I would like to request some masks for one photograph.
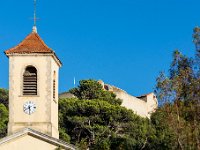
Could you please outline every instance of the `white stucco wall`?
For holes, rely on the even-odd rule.
[[[142,117],[146,117],[150,118],[151,113],[155,111],[158,106],[158,103],[155,95],[153,94],[155,93],[150,93],[146,95],[142,96],[144,98],[138,98],[133,96],[129,94],[125,91],[121,89],[114,86],[108,84],[104,84],[104,82],[100,80],[98,82],[102,85],[104,89],[114,93],[117,97],[118,98],[122,99],[122,104],[120,104],[128,109],[131,109],[133,112]]]
[[[58,86],[56,84],[56,98],[54,102],[53,97],[53,71],[55,70],[57,75],[56,82],[58,84],[58,77],[58,73],[59,67],[54,58],[49,55],[29,54],[27,55],[13,55],[9,56],[9,116],[8,133],[9,135],[16,132],[25,127],[29,127],[54,137],[58,139],[58,102],[57,104],[58,98]],[[34,66],[37,70],[37,90],[38,94],[35,96],[23,96],[22,92],[23,88],[23,75],[24,71],[27,66]],[[33,101],[36,105],[36,111],[31,115],[25,114],[23,110],[23,104],[28,101]]]
[[[122,91],[120,92],[113,92],[118,96],[116,97],[122,99],[122,106],[123,106],[134,111],[137,114],[143,117],[147,117],[148,115],[147,109],[147,105],[146,102],[143,101],[124,92]]]
[[[146,101],[143,100],[130,95],[127,93],[123,91],[112,91],[118,96],[116,97],[122,99],[122,106],[123,106],[134,111],[137,114],[142,117],[146,117],[150,118],[151,113],[153,113],[156,109],[158,106],[157,100],[154,94],[152,93],[151,93],[147,95],[146,96]]]
[[[52,130],[52,135],[55,136],[53,135],[57,136],[57,139],[59,135],[58,134],[58,93],[59,81],[58,83],[59,79],[59,67],[53,58],[52,60],[51,58],[51,68],[52,66],[51,73],[52,78],[51,91],[51,114]],[[54,70],[55,72],[55,90],[56,88],[55,93],[55,100],[53,97],[53,84],[54,74]]]
[[[56,150],[57,146],[54,145],[41,140],[33,137],[29,135],[24,135],[15,139],[0,145],[0,149],[3,150]]]

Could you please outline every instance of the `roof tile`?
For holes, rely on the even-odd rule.
[[[33,32],[29,34],[21,43],[14,47],[10,49],[5,51],[6,56],[8,54],[18,53],[20,54],[35,53],[54,53],[52,49],[49,48],[40,37],[37,33]]]

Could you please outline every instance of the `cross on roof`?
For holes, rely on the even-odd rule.
[[[36,21],[39,19],[36,17],[36,5],[37,7],[36,3],[37,5],[36,0],[34,0],[34,16],[33,20],[34,20],[33,32],[37,33]]]
[[[36,20],[37,22],[36,13],[36,0],[34,0],[34,26],[36,26]]]

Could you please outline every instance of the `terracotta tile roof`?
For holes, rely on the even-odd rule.
[[[33,32],[31,33],[20,43],[16,46],[12,48],[5,51],[3,52],[8,56],[10,54],[29,54],[33,53],[48,54],[48,53],[53,55],[59,63],[60,67],[62,64],[62,63],[57,56],[53,50],[47,46],[44,42],[36,32]]]
[[[53,50],[48,47],[40,37],[37,33],[33,32],[29,34],[21,43],[14,47],[10,49],[5,51],[5,54],[10,54],[17,53],[21,54],[34,53],[54,53]]]

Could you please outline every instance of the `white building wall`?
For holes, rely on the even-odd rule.
[[[55,149],[59,147],[54,145],[41,140],[28,135],[24,135],[14,140],[12,140],[3,144],[0,145],[0,149],[3,150],[57,150]]]
[[[51,110],[52,110],[54,111],[51,111],[51,115],[52,129],[52,135],[58,136],[56,137],[59,138],[58,127],[58,95],[59,79],[59,67],[55,60],[53,59],[51,59],[51,67],[52,65],[51,74],[52,78],[51,85]],[[55,100],[53,97],[53,86],[54,74],[54,70],[55,72],[55,82],[56,80],[55,85]]]
[[[58,114],[57,105],[56,103],[52,103],[53,102],[52,89],[53,76],[52,73],[54,69],[58,72],[58,64],[51,62],[53,61],[55,62],[53,57],[49,55],[28,54],[30,55],[13,55],[9,56],[9,116],[8,133],[9,135],[25,127],[29,127],[41,132],[47,134],[56,138],[58,138],[58,127],[57,122],[58,124],[57,118]],[[37,90],[38,94],[35,96],[23,96],[23,74],[26,67],[31,65],[37,69]],[[36,105],[36,111],[32,115],[28,115],[24,113],[23,108],[24,103],[28,101],[33,101]],[[55,105],[53,108],[53,104]],[[52,130],[54,127],[54,131]],[[54,117],[54,119],[51,118]]]
[[[124,92],[123,91],[119,92],[113,92],[118,96],[116,97],[122,99],[122,106],[127,107],[125,108],[130,109],[132,110],[137,114],[143,117],[147,117],[148,115],[147,106],[146,102],[143,101]]]
[[[158,107],[158,103],[155,95],[153,94],[155,93],[150,93],[141,97],[142,98],[135,97],[129,94],[125,91],[114,86],[109,85],[104,83],[103,81],[99,80],[98,82],[102,85],[105,90],[112,92],[117,95],[115,96],[123,101],[122,102],[121,106],[123,106],[127,108],[127,109],[131,109],[133,112],[142,117],[146,117],[150,118],[151,113],[153,113],[156,109]]]

